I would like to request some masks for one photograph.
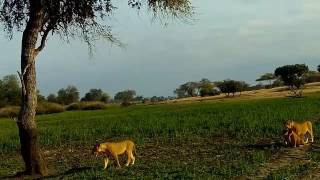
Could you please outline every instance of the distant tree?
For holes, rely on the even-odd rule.
[[[51,102],[56,103],[58,102],[57,97],[55,94],[49,94],[47,97],[47,101]]]
[[[215,89],[214,88],[214,83],[213,83],[208,80],[204,80],[200,81],[199,89],[201,90],[199,92],[201,97],[210,96],[218,95],[220,93]]]
[[[308,66],[307,66],[304,64],[297,64],[293,65],[287,65],[280,67],[279,67],[275,70],[275,74],[276,76],[281,78],[285,85],[289,87],[293,95],[298,97],[302,96],[302,89],[305,83],[304,75],[309,71]]]
[[[141,96],[136,96],[134,99],[135,101],[142,102],[144,98],[144,97],[140,95]]]
[[[263,84],[259,83],[258,84],[251,86],[250,85],[248,90],[252,91],[257,90],[264,89],[265,87]]]
[[[40,90],[37,90],[37,98],[38,102],[42,102],[46,101],[46,100],[45,96],[41,95]]]
[[[142,103],[146,103],[150,101],[150,98],[143,98]]]
[[[58,103],[65,105],[72,104],[70,103],[78,102],[79,100],[79,93],[78,89],[74,86],[69,86],[65,89],[60,89],[57,94],[58,94],[57,99]]]
[[[157,102],[159,102],[167,100],[168,99],[162,96],[158,97],[159,96],[154,96],[150,98],[150,101],[154,103]]]
[[[16,75],[8,75],[4,77],[2,78],[4,79],[0,80],[0,107],[2,107],[8,105],[19,105],[21,102],[21,88],[18,79]]]
[[[176,94],[178,98],[191,97],[199,96],[200,95],[201,87],[202,86],[206,84],[210,84],[211,82],[207,79],[204,78],[198,82],[188,82],[181,85],[175,91],[174,89],[174,94]],[[204,93],[204,90],[203,91]]]
[[[154,102],[158,102],[158,97],[154,96],[150,98],[150,101],[154,103]]]
[[[256,81],[260,82],[258,81],[268,81],[269,83],[268,87],[270,87],[268,88],[272,87],[272,81],[276,79],[276,76],[272,73],[266,73],[261,76],[261,77],[256,80]]]
[[[132,101],[133,101],[136,94],[137,93],[133,90],[124,90],[126,91],[122,91],[117,93],[116,94],[114,98],[116,100],[121,102],[123,106],[124,105],[125,106],[130,105]]]
[[[277,78],[277,79],[273,81],[272,86],[272,88],[277,87],[284,86],[284,82],[279,78]]]
[[[107,103],[109,101],[110,97],[107,93],[104,92],[100,89],[90,89],[90,91],[86,93],[84,97],[80,100],[83,101],[99,101]]]
[[[242,92],[245,91],[249,90],[250,85],[244,81],[236,81],[237,89],[238,92],[240,92],[240,96]]]
[[[234,96],[236,92],[240,92],[240,96],[241,94],[241,92],[249,89],[249,85],[243,81],[239,81],[231,80],[228,79],[221,82],[217,82],[215,83],[222,93],[224,93],[228,96],[230,96],[231,93]]]
[[[183,98],[187,97],[186,91],[185,90],[181,88],[181,85],[180,87],[175,90],[174,89],[174,94],[176,94],[177,98]]]
[[[305,82],[307,83],[320,82],[320,73],[316,71],[311,71],[307,72],[304,76]]]
[[[319,64],[317,68],[318,72],[320,72],[320,66]]]

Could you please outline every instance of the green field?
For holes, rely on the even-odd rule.
[[[319,139],[320,125],[318,119],[320,111],[320,94],[315,94],[302,98],[287,98],[256,100],[243,100],[219,102],[218,101],[183,104],[151,105],[138,105],[127,107],[110,107],[106,110],[66,112],[57,114],[37,116],[38,126],[40,130],[40,142],[49,165],[51,176],[47,179],[66,178],[79,179],[97,177],[108,177],[116,179],[123,178],[137,178],[154,179],[158,178],[199,179],[205,178],[220,179],[232,178],[242,175],[251,174],[278,155],[291,149],[280,146],[281,138],[283,120],[290,119],[300,120],[309,119],[314,122],[315,140]],[[119,169],[112,163],[107,170],[103,170],[103,162],[101,158],[96,158],[90,154],[91,147],[97,142],[102,142],[108,139],[116,140],[130,138],[137,144],[136,165]],[[19,155],[19,140],[15,123],[6,119],[0,119],[0,179],[11,175],[23,169],[22,161]],[[290,162],[288,166],[283,166],[269,173],[267,178],[271,179],[294,178],[298,179],[319,165],[320,156],[315,145],[305,153],[309,159],[308,163]],[[121,163],[123,166],[126,158],[121,158]]]

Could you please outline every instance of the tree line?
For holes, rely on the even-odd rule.
[[[125,106],[127,106],[135,102],[137,103],[156,102],[164,101],[169,99],[173,99],[174,97],[155,96],[151,97],[144,97],[140,95],[137,95],[136,91],[130,89],[117,92],[113,98],[106,92],[102,91],[104,90],[94,88],[89,90],[84,96],[80,98],[80,92],[76,86],[71,85],[64,88],[62,88],[57,91],[57,93],[51,93],[46,97],[41,94],[39,90],[37,92],[37,98],[39,102],[48,102],[57,103],[63,105],[69,105],[73,103],[88,101],[98,101],[106,103],[120,103]],[[21,86],[17,76],[15,75],[8,75],[0,79],[0,107],[11,106],[16,106],[20,105],[21,101]]]
[[[174,90],[174,94],[179,98],[191,97],[200,96],[202,97],[207,96],[214,96],[223,93],[227,96],[234,96],[237,92],[240,96],[242,91],[246,91],[264,89],[272,88],[282,86],[287,86],[293,96],[298,97],[302,96],[302,90],[305,84],[305,83],[320,82],[320,65],[317,66],[317,71],[309,70],[308,66],[304,64],[295,64],[293,65],[286,65],[279,67],[275,69],[274,73],[266,73],[262,75],[256,80],[258,84],[252,86],[244,81],[240,81],[234,80],[229,79],[221,81],[211,81],[205,78],[197,82],[188,82],[181,85],[176,89]]]

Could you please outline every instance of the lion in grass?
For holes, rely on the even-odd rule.
[[[305,137],[301,137],[296,134],[292,129],[287,129],[289,130],[285,130],[283,135],[285,139],[286,144],[288,144],[292,146],[292,147],[296,147],[300,145],[304,145],[308,143],[308,137],[305,141],[304,138]]]
[[[298,123],[294,121],[290,120],[289,120],[284,123],[284,129],[286,130],[290,130],[290,129],[296,134],[300,137],[303,137],[308,133],[311,139],[311,142],[314,142],[314,137],[313,133],[312,124],[310,121],[306,121],[302,123]]]
[[[104,169],[106,169],[108,165],[109,159],[110,158],[114,158],[116,161],[119,168],[121,167],[118,159],[118,155],[121,155],[125,153],[126,152],[128,159],[126,165],[127,166],[129,166],[130,162],[133,166],[134,165],[135,159],[133,152],[133,150],[136,155],[136,151],[135,144],[130,140],[122,140],[124,141],[114,142],[107,142],[99,144],[96,144],[92,150],[92,154],[98,155],[101,154],[105,155],[104,164]]]

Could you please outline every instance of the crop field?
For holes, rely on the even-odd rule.
[[[110,107],[104,110],[66,112],[55,114],[37,116],[41,146],[51,174],[44,179],[70,179],[103,178],[124,179],[129,178],[152,179],[223,179],[253,177],[262,177],[268,179],[298,179],[311,177],[317,177],[320,166],[320,149],[317,144],[320,130],[319,116],[320,112],[320,93],[315,93],[302,98],[287,98],[246,100],[199,102],[184,104],[137,105],[128,107]],[[19,154],[19,140],[15,123],[8,119],[0,119],[0,179],[9,177],[18,171],[23,170],[23,162]],[[123,166],[126,160],[125,156],[121,158],[122,168],[117,169],[114,162],[107,169],[103,170],[103,157],[95,157],[90,153],[94,144],[108,140],[117,140],[131,138],[137,145],[136,165],[127,167]],[[314,123],[315,139],[315,144],[297,148],[288,148],[283,146],[281,135],[283,122],[288,119],[300,121],[308,119]]]

